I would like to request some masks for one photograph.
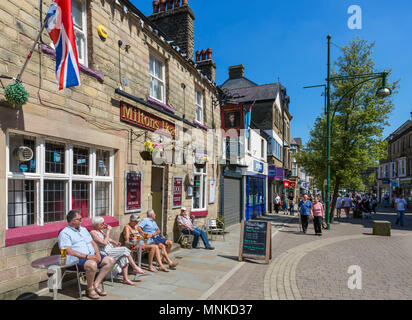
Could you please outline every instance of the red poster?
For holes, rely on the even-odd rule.
[[[296,186],[296,182],[294,181],[290,181],[290,187],[295,187]]]
[[[183,178],[179,177],[173,177],[173,184],[172,189],[173,187],[172,197],[173,201],[172,206],[173,209],[182,207],[183,195]]]
[[[290,186],[290,181],[286,180],[284,182],[284,186],[285,188],[289,188]]]
[[[132,212],[141,211],[141,172],[126,172],[125,183],[125,195],[126,201],[125,205],[127,213]]]

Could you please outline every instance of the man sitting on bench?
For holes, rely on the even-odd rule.
[[[210,250],[214,250],[215,248],[210,245],[206,234],[205,231],[199,229],[194,226],[191,220],[187,215],[186,212],[186,208],[182,207],[181,209],[181,213],[178,217],[177,220],[180,230],[185,234],[191,234],[195,237],[194,238],[192,246],[196,249],[200,249],[199,245],[198,247],[199,237],[203,238],[202,239],[206,249]]]
[[[97,244],[93,240],[87,229],[81,226],[82,217],[79,211],[75,210],[71,210],[67,215],[68,226],[59,233],[58,240],[59,249],[66,248],[67,252],[67,262],[69,265],[75,256],[79,259],[78,267],[80,271],[85,271],[87,283],[87,296],[94,300],[99,299],[99,296],[105,296],[108,294],[100,290],[99,287],[104,278],[112,269],[115,263],[115,259],[109,256],[104,256],[100,254]],[[100,269],[98,276],[94,279],[98,268]]]

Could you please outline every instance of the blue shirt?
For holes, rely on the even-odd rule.
[[[149,234],[150,235],[156,232],[159,228],[156,222],[150,218],[145,218],[140,222],[139,227],[141,227],[144,232]],[[147,244],[151,244],[153,243],[153,239],[151,238],[149,238],[147,242]]]
[[[305,203],[303,200],[301,200],[298,205],[299,209],[301,215],[310,215],[310,209],[312,206],[312,205],[311,201],[307,200]]]
[[[60,233],[58,237],[58,242],[59,248],[66,247],[70,247],[74,250],[80,253],[88,255],[94,255],[95,251],[92,242],[93,240],[90,234],[86,228],[80,226],[78,230],[70,226],[65,227]],[[66,260],[68,264],[78,258],[68,255]]]

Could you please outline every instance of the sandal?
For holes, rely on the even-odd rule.
[[[133,274],[138,274],[142,275],[147,273],[147,271],[140,268],[136,270],[133,270]]]
[[[160,268],[160,271],[167,272],[169,272],[168,268],[167,270],[164,266]]]
[[[98,295],[103,296],[107,296],[108,293],[100,290],[99,288],[95,287],[94,289],[97,293]]]
[[[149,267],[149,271],[155,273],[156,273],[159,271],[155,268],[150,269]]]
[[[87,298],[88,297],[93,300],[98,300],[100,297],[96,292],[94,289],[89,290],[88,288],[86,291]]]

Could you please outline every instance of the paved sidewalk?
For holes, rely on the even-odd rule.
[[[171,252],[171,256],[173,260],[179,262],[176,270],[172,270],[168,273],[160,272],[145,276],[140,277],[141,280],[133,287],[121,283],[121,275],[119,282],[115,282],[113,286],[110,281],[105,281],[105,290],[110,294],[106,297],[102,297],[101,300],[188,300],[205,299],[216,290],[223,281],[233,272],[238,268],[246,263],[238,262],[238,255],[240,235],[240,224],[227,228],[229,233],[225,235],[225,241],[223,241],[221,236],[215,234],[214,239],[211,243],[217,249],[212,251],[203,249],[180,249]],[[64,286],[64,289],[59,291],[59,300],[73,300],[78,298],[77,282],[72,282],[71,284]],[[281,227],[286,218],[276,220],[280,223],[279,224],[273,223],[273,231]],[[52,294],[48,292],[41,299],[51,298]],[[129,276],[133,280],[133,274]],[[83,300],[89,300],[85,296]],[[201,239],[199,244],[203,245]]]
[[[408,215],[403,229],[392,225],[392,237],[379,237],[371,235],[372,220],[364,220],[342,219],[340,224],[333,224],[330,231],[326,231],[322,237],[315,237],[312,225],[307,235],[300,234],[297,217],[287,230],[282,230],[274,237],[273,260],[269,267],[265,268],[250,264],[242,268],[228,280],[218,293],[210,298],[215,299],[267,299],[271,300],[322,299],[412,299],[412,252],[410,248],[412,241],[412,220]],[[349,290],[347,283],[351,275],[346,272],[351,265],[358,265],[362,271],[362,290]],[[378,213],[373,219],[395,221],[395,215],[390,213]],[[253,281],[252,286],[248,286],[250,277]]]

